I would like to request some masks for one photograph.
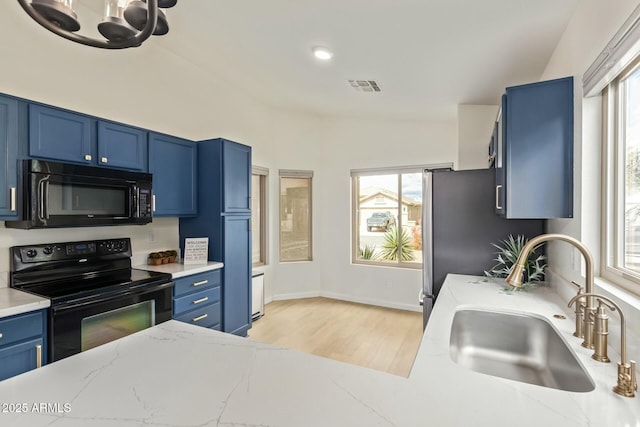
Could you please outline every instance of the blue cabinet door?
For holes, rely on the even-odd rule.
[[[250,191],[251,179],[251,147],[226,140],[223,140],[222,155],[223,179],[222,183],[223,187],[223,211],[229,213],[250,213],[251,209]]]
[[[102,166],[141,171],[147,171],[147,132],[143,130],[128,126],[116,123],[104,121],[98,121],[98,154],[97,163]]]
[[[18,142],[18,104],[17,100],[6,97],[0,97],[0,220],[17,219],[17,164]]]
[[[251,327],[251,217],[244,215],[228,215],[223,217],[223,229],[222,234],[224,254],[223,283],[223,331],[246,337],[247,332]]]
[[[0,347],[0,381],[23,373],[38,368],[38,358],[42,364],[42,359],[44,350],[43,338],[38,338],[3,347]]]
[[[534,219],[569,218],[573,217],[573,88],[573,77],[560,79],[507,88],[506,101],[503,106],[504,134],[504,194],[505,217],[512,219]]]
[[[95,144],[95,120],[87,116],[36,104],[29,104],[29,153],[31,157],[43,158],[87,164],[95,164],[96,149]]]
[[[45,333],[46,329],[46,310],[40,310],[32,312],[0,318],[0,381],[33,369],[46,363]]]
[[[153,190],[155,202],[154,216],[192,216],[197,214],[197,143],[165,135],[149,133],[149,172],[153,174]]]

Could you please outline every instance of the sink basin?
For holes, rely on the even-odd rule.
[[[588,392],[595,389],[594,383],[574,354],[552,324],[543,318],[528,314],[476,309],[465,309],[455,312],[450,339],[450,358],[459,365],[476,372],[541,386],[572,392]]]

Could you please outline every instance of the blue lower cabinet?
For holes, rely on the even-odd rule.
[[[0,318],[0,381],[34,369],[47,363],[46,341],[45,337],[46,325],[46,310],[41,310],[35,312]]]
[[[173,319],[195,325],[214,329],[221,330],[222,317],[221,300],[221,270],[207,271],[209,272],[200,273],[174,279],[173,302]]]
[[[223,233],[222,241],[225,253],[223,275],[223,323],[224,331],[245,337],[251,327],[251,275],[251,217],[243,215],[228,215],[223,218]]]
[[[0,347],[0,381],[37,368],[42,362],[37,362],[43,357],[44,345],[43,339],[39,338],[4,347]]]
[[[174,317],[174,319],[183,322],[212,329],[221,330],[221,306],[220,301],[216,303],[207,305],[181,314]]]

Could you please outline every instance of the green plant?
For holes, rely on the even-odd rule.
[[[363,248],[362,245],[359,249],[359,258],[365,260],[369,260],[374,261],[379,259],[379,255],[377,252],[375,245],[371,246],[367,244]]]
[[[508,238],[502,241],[502,245],[492,243],[493,246],[498,249],[497,256],[494,260],[498,263],[489,270],[485,271],[485,275],[491,277],[500,278],[507,277],[511,271],[520,253],[528,240],[523,236],[519,235],[515,238],[510,234]],[[547,257],[537,252],[541,245],[537,245],[530,253],[525,263],[524,278],[523,283],[527,284],[544,280],[544,271],[548,265],[544,262]]]
[[[414,250],[409,233],[404,229],[400,230],[395,226],[391,226],[385,234],[380,255],[380,257],[385,260],[396,261],[398,260],[399,245],[401,248],[401,261],[412,261],[414,258]]]

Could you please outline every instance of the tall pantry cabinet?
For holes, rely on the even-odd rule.
[[[222,331],[245,336],[251,325],[251,160],[251,147],[221,138],[198,142],[198,216],[193,218],[181,218],[179,224],[180,244],[184,250],[184,238],[208,237],[209,241],[209,260],[224,263],[222,285]]]

